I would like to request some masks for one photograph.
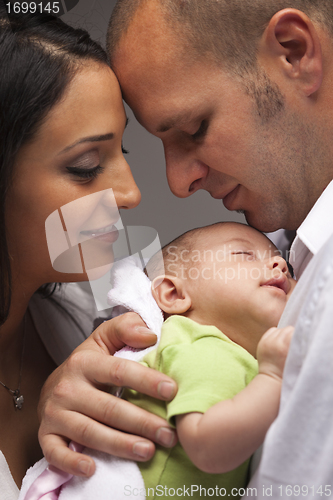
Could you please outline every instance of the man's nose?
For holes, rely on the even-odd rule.
[[[189,196],[200,189],[204,189],[204,182],[207,176],[209,168],[206,164],[195,158],[189,154],[180,152],[179,150],[172,150],[164,146],[166,165],[166,170],[168,183],[171,190],[177,197],[184,198]]]

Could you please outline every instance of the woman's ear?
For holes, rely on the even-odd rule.
[[[296,81],[307,97],[318,90],[321,84],[323,74],[321,44],[317,31],[311,20],[301,11],[289,8],[277,12],[271,19],[262,38],[259,51],[270,57],[269,63],[275,62],[279,64],[281,69],[288,78]]]
[[[190,297],[182,282],[179,278],[172,276],[164,276],[163,278],[159,277],[155,278],[152,283],[152,293],[154,298],[162,311],[169,314],[180,314],[184,313],[190,309],[192,302]]]

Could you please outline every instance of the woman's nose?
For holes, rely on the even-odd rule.
[[[116,197],[117,205],[119,209],[130,209],[134,208],[140,204],[141,198],[141,193],[131,174],[131,182],[128,181],[124,187],[127,189],[120,193],[118,192]]]
[[[121,172],[118,173],[117,178],[112,180],[114,194],[118,209],[131,209],[136,207],[140,203],[141,199],[141,194],[139,189],[134,179],[130,168],[128,164],[124,158],[124,162],[122,166]]]

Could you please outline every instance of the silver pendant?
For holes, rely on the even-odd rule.
[[[16,390],[13,395],[13,398],[15,409],[21,410],[23,406],[24,400],[24,399],[23,395],[20,395],[20,391],[18,390]]]

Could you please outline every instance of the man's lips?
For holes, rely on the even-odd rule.
[[[222,199],[226,198],[230,194],[240,185],[238,184],[232,187],[227,189],[223,191],[219,191],[219,192],[212,190],[214,189],[209,190],[209,191],[211,195],[214,199]]]
[[[280,289],[287,295],[289,293],[291,286],[289,281],[286,275],[282,273],[278,276],[273,278],[266,282],[262,285],[260,286],[271,287],[272,287]]]
[[[237,208],[232,207],[232,205],[234,201],[237,196],[240,186],[240,184],[239,184],[223,193],[218,194],[213,192],[212,197],[216,199],[222,199],[223,201],[224,206],[229,210],[234,210]]]

